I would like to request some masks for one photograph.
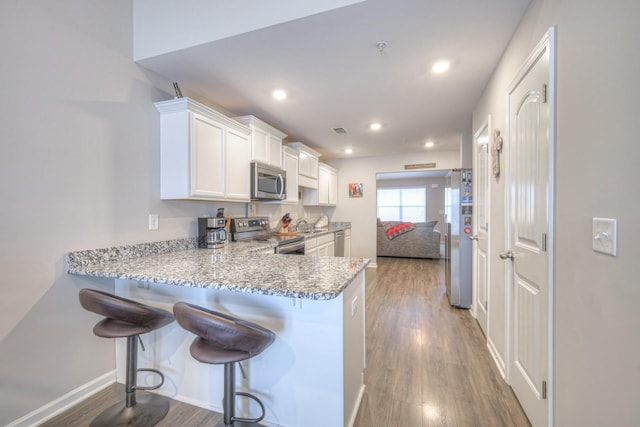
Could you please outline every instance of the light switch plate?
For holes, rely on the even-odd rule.
[[[617,256],[617,220],[615,219],[593,217],[592,234],[592,247],[594,251],[614,256]]]

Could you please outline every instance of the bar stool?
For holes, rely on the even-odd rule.
[[[79,293],[80,305],[87,310],[107,317],[94,326],[93,331],[96,336],[107,338],[127,337],[126,376],[126,399],[112,406],[104,411],[91,422],[91,426],[97,427],[108,426],[153,426],[165,417],[169,409],[169,400],[165,397],[150,393],[143,394],[136,400],[136,390],[155,390],[164,384],[164,375],[156,369],[137,368],[137,341],[142,342],[139,335],[153,331],[173,322],[174,318],[169,312],[107,293],[90,289],[81,289]],[[137,375],[139,371],[151,372],[160,376],[160,383],[153,386],[137,386]]]
[[[175,304],[173,310],[176,320],[182,327],[198,336],[190,346],[190,354],[198,361],[209,364],[224,364],[224,398],[223,402],[224,420],[215,427],[233,427],[260,426],[259,422],[264,418],[265,410],[261,401],[254,395],[247,393],[235,391],[235,363],[258,355],[273,343],[275,339],[274,333],[256,324],[233,317],[228,315],[185,303],[181,302]],[[240,418],[235,415],[235,396],[242,396],[253,400],[259,405],[262,413],[258,418]]]

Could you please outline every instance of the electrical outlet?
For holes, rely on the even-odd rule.
[[[158,214],[149,214],[148,223],[149,230],[158,230],[159,226],[159,218]]]

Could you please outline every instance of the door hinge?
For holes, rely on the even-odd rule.
[[[544,233],[542,235],[542,250],[545,252],[547,252],[547,235],[548,234]]]
[[[547,383],[546,381],[542,381],[542,399],[546,399],[547,397]]]
[[[543,84],[542,87],[542,103],[547,103],[547,88],[548,88],[547,84]]]

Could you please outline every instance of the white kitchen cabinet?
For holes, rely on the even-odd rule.
[[[161,178],[160,195],[162,199],[214,200],[248,202],[250,198],[250,153],[249,128],[207,107],[188,98],[180,98],[154,104],[160,113],[161,163]]]
[[[298,150],[299,154],[299,164],[298,168],[299,182],[300,186],[304,187],[318,189],[319,161],[320,153],[317,152],[300,142],[293,142],[288,145]]]
[[[337,205],[338,198],[337,193],[338,189],[337,180],[337,170],[328,165],[320,163],[318,169],[319,169],[318,180],[318,189],[304,188],[303,204],[309,206],[333,206]]]
[[[317,237],[313,237],[305,239],[305,255],[310,256],[325,256],[331,257],[335,256],[335,252],[334,233],[328,233]]]
[[[317,238],[313,237],[311,238],[305,238],[305,247],[304,252],[305,256],[317,256],[318,252],[317,251]]]
[[[246,201],[250,201],[250,156],[248,136],[229,128],[226,135],[226,158],[225,179],[226,187],[225,198],[235,200]]]
[[[289,147],[283,147],[283,162],[286,173],[286,198],[281,202],[284,204],[298,204],[299,200],[298,185],[298,164],[299,162],[298,151]]]
[[[335,233],[329,233],[317,237],[317,252],[318,256],[326,256],[333,257],[335,254]]]
[[[283,170],[282,155],[282,141],[287,135],[265,122],[253,116],[241,116],[234,119],[247,126],[251,129],[251,160],[279,168]]]

